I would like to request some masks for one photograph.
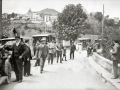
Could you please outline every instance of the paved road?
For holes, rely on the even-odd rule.
[[[46,61],[43,74],[40,74],[40,68],[38,67],[33,67],[33,66],[35,62],[33,59],[32,64],[32,72],[33,76],[29,77],[24,77],[23,82],[21,83],[13,82],[7,85],[5,84],[0,85],[0,90],[41,90],[45,89],[50,90],[56,89],[55,90],[74,90],[72,89],[77,90],[75,89],[82,90],[115,90],[117,89],[110,84],[111,83],[105,82],[105,81],[94,69],[89,63],[88,61],[88,57],[86,57],[86,51],[84,51],[80,54],[77,52],[75,52],[75,60],[71,60],[65,61],[62,63],[64,64],[56,63],[56,58],[54,61],[54,65],[48,65],[48,64]],[[15,79],[14,72],[11,79],[13,80]],[[67,56],[69,56],[69,52],[68,50]],[[69,57],[66,58],[69,59]]]

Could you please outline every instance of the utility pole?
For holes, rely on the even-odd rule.
[[[104,3],[103,5],[103,13],[102,24],[102,40],[103,42],[103,37],[104,25]]]
[[[3,35],[2,28],[2,0],[0,0],[0,33],[1,31],[0,36],[0,40],[2,37],[2,33]]]

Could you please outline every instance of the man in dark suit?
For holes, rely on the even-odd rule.
[[[24,72],[24,76],[31,76],[32,74],[30,72],[31,68],[31,64],[30,60],[32,59],[31,50],[29,46],[29,39],[27,39],[26,38],[25,43],[27,46],[29,50],[28,54],[26,55],[25,59]]]
[[[36,61],[34,67],[39,66],[40,66],[40,59],[38,57],[38,48],[40,44],[40,43],[39,39],[36,43],[35,48],[35,53]]]
[[[76,49],[75,44],[74,46],[74,42],[72,42],[70,49],[70,60],[72,56],[72,59],[74,59],[74,53]]]
[[[41,46],[40,44],[39,49],[40,63],[40,73],[42,74],[45,62],[48,57],[49,53],[49,51],[48,47],[46,43],[46,40],[44,39],[41,40]]]
[[[24,60],[23,59],[28,52],[29,51],[26,45],[22,42],[21,41],[20,36],[17,36],[15,37],[16,43],[13,44],[12,49],[13,52],[12,53],[13,66],[14,72],[15,70],[16,80],[12,82],[17,82],[18,80],[18,83],[21,83],[23,78],[23,73],[22,75],[23,71],[23,62]]]

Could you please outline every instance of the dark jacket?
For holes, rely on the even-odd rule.
[[[29,50],[27,46],[28,45],[23,44],[25,43],[20,42],[18,46],[16,46],[16,43],[13,44],[12,49],[13,53],[12,51],[12,58],[13,60],[15,56],[19,56],[23,56],[21,57],[23,58],[28,54]],[[14,51],[15,49],[15,47],[17,47],[17,51],[18,51],[17,55],[16,54]]]
[[[29,51],[28,52],[27,57],[31,60],[32,59],[31,50],[29,46],[27,46]]]
[[[76,46],[74,45],[73,44],[70,48],[70,51],[73,52],[76,50]]]
[[[38,57],[41,58],[41,56],[45,58],[47,58],[49,53],[49,50],[47,45],[43,46],[39,45],[38,52]]]
[[[120,61],[120,45],[116,44],[117,45],[114,45],[112,53],[113,57],[112,59],[115,60]]]

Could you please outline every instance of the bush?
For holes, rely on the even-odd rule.
[[[111,56],[110,51],[112,47],[113,41],[114,40],[119,40],[120,42],[120,29],[118,28],[110,27],[106,27],[104,30],[104,36],[103,34],[104,39],[101,44],[102,44],[103,52],[102,52],[104,57],[108,59],[111,59]]]

